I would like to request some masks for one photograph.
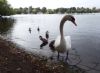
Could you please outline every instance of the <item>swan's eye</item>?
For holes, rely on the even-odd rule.
[[[71,17],[73,22],[74,20],[75,22],[75,18],[73,17]]]

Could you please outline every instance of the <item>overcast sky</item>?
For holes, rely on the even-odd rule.
[[[89,8],[95,7],[100,8],[100,0],[7,0],[9,4],[11,4],[12,7],[16,8],[23,7],[27,7],[31,6],[35,8],[36,7],[41,7],[39,8],[45,7],[53,9],[61,7],[68,7],[66,8],[73,7],[91,7]]]

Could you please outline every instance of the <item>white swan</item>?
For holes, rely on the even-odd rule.
[[[67,61],[68,57],[68,52],[70,48],[71,50],[71,41],[70,36],[64,36],[63,32],[63,28],[65,21],[70,21],[74,24],[75,24],[76,27],[77,25],[75,22],[75,18],[71,15],[65,15],[62,19],[60,23],[60,36],[57,37],[54,43],[55,50],[58,51],[58,60],[59,58],[59,53],[64,53],[65,51],[67,55],[66,58]]]

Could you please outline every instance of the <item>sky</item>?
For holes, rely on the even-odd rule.
[[[32,6],[33,8],[40,7],[40,8],[44,7],[48,8],[53,9],[61,7],[69,8],[72,7],[89,7],[90,8],[95,7],[100,8],[100,0],[7,0],[9,4],[11,4],[12,7],[16,8],[23,7],[27,7]]]

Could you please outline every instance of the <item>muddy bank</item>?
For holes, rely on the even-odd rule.
[[[17,45],[9,41],[5,40],[1,38],[0,39],[0,73],[84,73],[84,71],[80,68],[76,67],[75,69],[70,67],[69,65],[63,62],[58,62],[56,63],[51,61],[47,61],[47,59],[41,58],[38,56],[31,54],[28,53],[23,50],[17,46],[15,46]]]

